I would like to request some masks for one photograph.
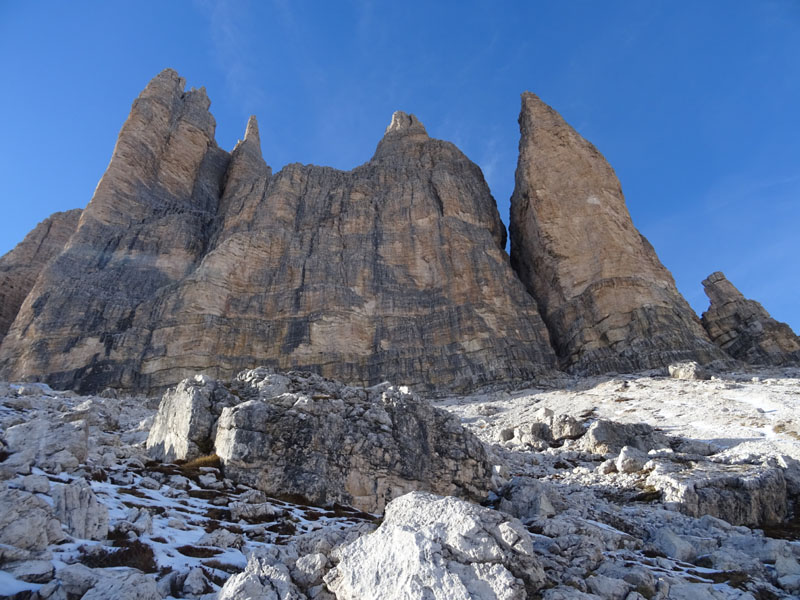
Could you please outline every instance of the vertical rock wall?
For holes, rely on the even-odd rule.
[[[48,263],[61,253],[77,227],[81,214],[80,208],[64,212],[57,212],[40,223],[12,250],[0,258],[0,343],[5,337],[21,306],[33,287],[40,273]]]
[[[387,380],[427,387],[466,387],[498,380],[527,379],[554,368],[555,358],[536,305],[514,273],[504,250],[505,230],[480,169],[450,143],[431,139],[415,117],[397,112],[371,160],[350,172],[293,163],[274,175],[261,156],[257,122],[251,118],[245,137],[229,155],[214,143],[214,122],[204,90],[183,92],[184,81],[167,70],[154,79],[136,101],[120,136],[111,162],[67,250],[44,273],[23,306],[0,351],[0,374],[9,379],[43,377],[54,386],[93,390],[108,386],[139,391],[157,391],[199,371],[222,379],[256,365],[308,369],[352,383],[372,384]]]
[[[725,357],[707,338],[698,318],[677,290],[671,274],[662,266],[649,242],[636,230],[628,213],[620,184],[613,170],[598,150],[565,122],[561,116],[532,93],[522,95],[520,155],[516,173],[516,185],[511,202],[511,261],[521,278],[537,301],[562,367],[581,373],[637,370],[664,366],[676,360],[693,359],[704,363]]]

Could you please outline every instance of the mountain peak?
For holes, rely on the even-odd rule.
[[[419,134],[427,136],[426,130],[423,124],[419,121],[415,115],[406,113],[398,110],[393,113],[389,126],[386,128],[385,135],[394,134]]]

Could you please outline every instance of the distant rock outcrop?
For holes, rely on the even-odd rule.
[[[352,383],[375,384],[385,380],[431,387],[468,387],[492,381],[531,378],[555,367],[555,358],[536,305],[514,273],[505,252],[505,230],[480,169],[450,143],[430,138],[416,117],[396,112],[371,161],[350,171],[292,163],[274,176],[262,158],[256,120],[251,117],[245,137],[229,155],[214,142],[215,124],[204,89],[183,92],[184,80],[168,69],[152,80],[136,101],[121,132],[111,162],[67,249],[43,272],[0,349],[0,372],[9,379],[42,378],[57,387],[96,391],[108,387],[147,392],[161,390],[199,371],[221,379],[262,363],[278,369],[302,368]]]
[[[60,254],[76,229],[82,211],[78,208],[68,211],[55,213],[40,223],[12,250],[0,258],[0,343],[3,340],[25,299],[33,287],[39,274],[48,262]]]
[[[706,294],[710,300],[710,307],[702,316],[702,322],[712,340],[734,358],[753,364],[775,365],[800,364],[800,340],[788,325],[773,319],[760,303],[745,298],[742,294],[725,276],[722,272],[715,272],[702,282]]]
[[[661,367],[680,360],[696,360],[704,364],[725,357],[709,340],[694,312],[677,290],[673,278],[658,259],[650,243],[636,230],[626,207],[621,187],[613,170],[598,150],[565,122],[561,116],[532,93],[524,93],[520,118],[521,139],[515,190],[511,200],[511,262],[536,299],[562,367],[578,373],[637,370]]]

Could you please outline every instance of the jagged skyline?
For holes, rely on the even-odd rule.
[[[10,250],[33,226],[54,211],[85,206],[106,166],[132,97],[160,69],[171,66],[188,77],[189,85],[208,86],[220,146],[229,150],[243,134],[249,113],[258,115],[265,159],[276,170],[294,160],[351,169],[369,158],[396,108],[418,115],[432,136],[452,141],[483,169],[506,225],[516,159],[518,94],[529,88],[554,105],[606,156],[620,177],[635,224],[650,239],[686,297],[698,312],[708,305],[699,282],[712,271],[723,270],[746,296],[760,301],[776,318],[800,329],[800,315],[793,299],[798,294],[797,237],[794,232],[800,176],[796,171],[799,75],[796,4],[784,1],[732,8],[721,2],[683,8],[619,2],[600,9],[583,3],[566,8],[521,8],[506,12],[406,6],[392,10],[361,3],[303,9],[279,3],[145,4],[134,8],[94,7],[90,15],[78,5],[2,6],[0,46],[10,57],[6,81],[10,92],[1,100],[6,143],[2,148],[8,198],[0,254]]]

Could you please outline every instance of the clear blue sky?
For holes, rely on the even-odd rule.
[[[417,114],[432,136],[455,142],[483,170],[506,221],[517,155],[519,95],[524,89],[536,92],[604,153],[620,177],[635,224],[648,237],[696,311],[708,307],[699,282],[712,271],[721,270],[749,297],[759,300],[777,318],[800,328],[800,0],[485,2],[346,2],[258,1],[16,2],[0,0],[0,58],[3,72],[0,99],[0,178],[3,182],[0,255],[13,247],[35,224],[54,211],[86,206],[109,160],[117,134],[138,92],[164,67],[173,67],[193,86],[206,85],[218,125],[217,140],[227,150],[242,136],[249,113],[259,117],[264,158],[276,170],[293,161],[349,169],[368,160],[396,108]]]

